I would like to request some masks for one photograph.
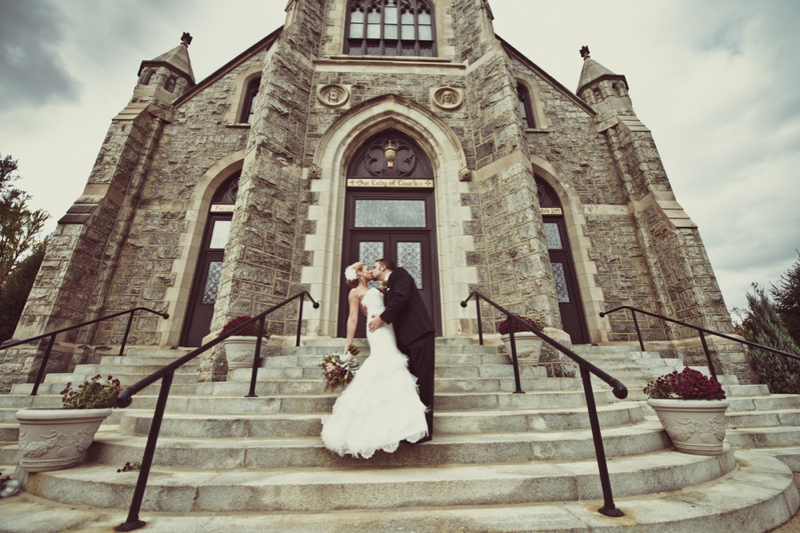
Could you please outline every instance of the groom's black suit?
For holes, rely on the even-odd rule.
[[[413,277],[403,268],[396,268],[390,274],[384,294],[385,311],[379,316],[386,324],[393,324],[399,350],[409,357],[409,370],[418,380],[420,399],[428,408],[426,419],[430,437],[433,433],[434,379],[435,365],[435,329],[420,295]]]

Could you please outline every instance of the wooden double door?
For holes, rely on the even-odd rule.
[[[435,222],[433,204],[433,191],[376,190],[348,191],[345,218],[346,222],[342,253],[343,257],[341,270],[358,261],[371,267],[378,258],[390,258],[397,266],[405,268],[415,280],[421,296],[439,334],[441,327],[438,271],[435,249]],[[349,307],[347,298],[350,288],[342,281],[339,301],[338,336],[345,337]],[[356,334],[356,338],[366,337],[365,320],[360,314]],[[372,282],[371,286],[378,286],[378,282]]]

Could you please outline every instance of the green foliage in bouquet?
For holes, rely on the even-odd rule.
[[[88,409],[111,408],[116,406],[117,396],[123,390],[119,380],[109,376],[105,382],[99,381],[102,375],[98,374],[89,381],[86,381],[75,389],[71,389],[72,383],[67,383],[65,389],[61,391],[62,397],[62,404],[65,409]]]

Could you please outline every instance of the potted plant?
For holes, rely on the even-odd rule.
[[[20,465],[28,472],[40,472],[64,469],[77,465],[92,442],[95,434],[101,424],[111,413],[111,408],[116,406],[117,395],[122,389],[120,381],[110,376],[103,382],[99,374],[74,389],[70,383],[61,391],[63,409],[43,408],[28,408],[18,411],[15,416],[19,422]]]
[[[524,359],[530,363],[538,363],[541,352],[542,340],[533,333],[524,328],[516,321],[514,321],[514,326],[516,350],[518,359]],[[498,324],[497,328],[497,332],[501,334],[501,338],[506,347],[509,357],[512,357],[509,329],[509,319],[507,318]],[[545,326],[541,321],[535,318],[523,317],[519,317],[526,323],[539,330],[543,330]]]
[[[223,343],[229,371],[230,370],[252,367],[259,330],[259,322],[257,321],[227,339]],[[253,318],[249,316],[238,316],[228,322],[223,328],[221,334],[222,335],[230,331]],[[269,339],[270,335],[265,332],[262,339]],[[262,341],[262,349],[264,344]]]
[[[677,450],[687,453],[702,455],[721,455],[725,435],[725,411],[730,403],[725,398],[725,392],[717,381],[708,377],[696,370],[685,367],[682,372],[674,371],[651,382],[643,389],[649,398],[647,402],[655,411]]]

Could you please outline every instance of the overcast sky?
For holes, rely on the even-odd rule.
[[[751,282],[772,283],[796,261],[800,242],[800,184],[800,61],[800,2],[789,0],[491,0],[497,33],[569,89],[575,91],[581,68],[580,47],[588,44],[593,58],[611,71],[626,75],[637,116],[651,129],[678,200],[697,224],[729,307],[742,306]],[[74,0],[0,0],[0,153],[19,159],[19,186],[33,195],[32,206],[51,212],[47,233],[82,191],[111,120],[130,100],[139,64],[178,45],[183,30],[193,34],[190,56],[197,82],[284,23],[285,0]]]

